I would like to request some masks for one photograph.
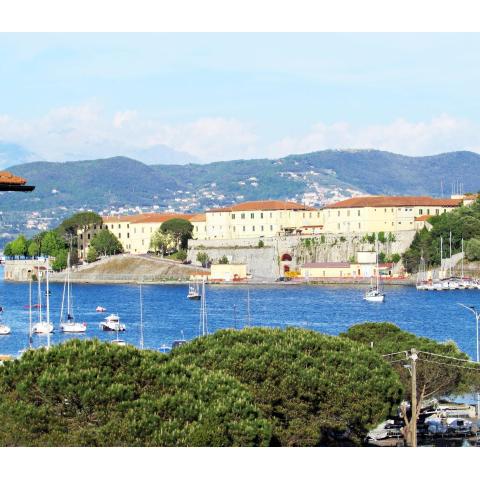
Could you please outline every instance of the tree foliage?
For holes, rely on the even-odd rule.
[[[381,357],[359,343],[306,330],[290,328],[285,330],[266,328],[250,328],[243,330],[221,330],[210,336],[199,338],[173,351],[171,355],[186,365],[195,364],[211,370],[224,372],[236,378],[250,390],[258,406],[273,425],[272,444],[286,446],[309,446],[335,444],[342,436],[344,441],[357,442],[362,439],[369,428],[387,417],[391,410],[400,400],[402,387],[397,374]]]
[[[196,258],[198,262],[200,262],[203,267],[206,267],[208,264],[210,260],[210,259],[207,253],[203,251],[201,251],[197,253],[197,257]]]
[[[173,218],[166,221],[161,224],[160,229],[163,233],[168,233],[172,234],[175,240],[177,250],[181,248],[183,249],[187,248],[188,239],[192,238],[193,225],[187,220],[180,218]]]
[[[465,254],[466,258],[470,261],[476,261],[480,260],[480,238],[473,238],[466,242],[465,249]]]
[[[24,235],[20,235],[10,244],[11,254],[14,256],[26,256],[28,252],[27,251],[28,247],[27,245],[27,241]]]
[[[50,348],[27,351],[18,361],[8,362],[0,368],[0,445],[5,446],[244,446],[267,445],[270,440],[271,427],[256,408],[248,391],[236,380],[219,372],[208,372],[193,366],[188,366],[157,352],[139,350],[131,346],[121,347],[92,340],[87,341],[73,340]]]
[[[426,265],[433,266],[440,265],[440,248],[441,238],[443,238],[444,246],[444,257],[449,243],[450,231],[452,234],[452,253],[455,254],[461,251],[461,247],[462,237],[466,243],[472,239],[480,239],[480,201],[478,200],[469,206],[464,206],[442,214],[430,218],[429,223],[433,226],[429,231],[425,228],[416,234],[409,248],[403,255],[404,264],[408,272],[417,272],[422,254],[425,261]]]
[[[108,255],[115,255],[123,252],[123,247],[121,243],[113,233],[109,230],[102,230],[94,235],[90,243],[90,248],[93,247],[97,254]]]
[[[98,260],[98,253],[96,249],[94,247],[90,245],[89,249],[88,250],[86,259],[88,263],[92,263]]]
[[[153,234],[151,238],[150,244],[150,248],[152,248],[155,253],[159,253],[163,256],[168,252],[176,248],[176,241],[172,233],[168,232],[163,232],[160,227]]]
[[[353,326],[341,336],[368,346],[373,342],[373,351],[381,355],[410,350],[414,348],[418,350],[463,359],[468,359],[467,355],[461,351],[454,342],[440,343],[428,338],[418,336],[402,330],[394,324],[388,323],[364,323]],[[468,370],[432,363],[433,358],[419,355],[429,362],[420,360],[417,363],[417,385],[419,392],[425,387],[425,398],[469,391],[474,379]],[[403,384],[407,399],[411,394],[411,378],[408,370],[403,366],[409,363],[405,355],[405,361],[393,364]],[[442,359],[441,362],[458,365],[458,362]],[[395,360],[401,360],[402,356],[396,356]]]

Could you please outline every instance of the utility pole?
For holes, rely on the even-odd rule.
[[[411,363],[411,387],[412,391],[411,404],[411,427],[410,431],[411,445],[413,447],[417,447],[417,393],[416,370],[416,361],[418,357],[416,349],[412,348],[410,357]]]

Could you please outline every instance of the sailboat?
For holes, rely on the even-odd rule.
[[[379,279],[379,274],[378,251],[378,242],[376,248],[376,284],[372,283],[370,289],[365,293],[364,298],[366,301],[375,302],[382,302],[385,300],[385,296],[384,292],[380,290]]]
[[[200,313],[200,317],[199,332],[200,336],[208,336],[208,320],[206,300],[205,285],[205,280],[203,279],[202,283],[201,302]]]
[[[189,288],[187,296],[187,299],[194,300],[200,300],[201,296],[199,292],[199,286],[197,282],[194,283],[190,282],[189,284]]]
[[[67,269],[65,281],[63,290],[60,317],[60,330],[64,333],[83,333],[86,331],[87,327],[85,323],[75,322],[73,314],[73,302],[72,289],[70,279],[70,251],[67,258]],[[66,319],[64,319],[64,311],[65,291],[67,295]]]
[[[7,335],[11,333],[11,328],[8,326],[4,324],[0,324],[0,335]],[[3,313],[3,309],[2,310],[1,308],[0,313]]]
[[[50,333],[52,333],[54,329],[53,325],[50,321],[50,310],[49,305],[50,297],[48,294],[46,297],[46,319],[44,322],[42,315],[42,295],[41,286],[40,267],[37,267],[38,291],[38,322],[32,326],[32,333],[39,334],[48,334],[48,343],[50,343]],[[49,291],[49,265],[47,260],[46,273],[46,290]]]

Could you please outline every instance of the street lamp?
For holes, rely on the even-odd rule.
[[[479,324],[480,312],[478,312],[475,306],[467,306],[463,304],[459,303],[459,305],[466,309],[470,311],[475,315],[476,321],[476,347],[477,357],[476,359],[477,363],[480,363],[480,356],[479,349],[480,351],[479,342]],[[480,418],[480,392],[477,391],[477,419]]]

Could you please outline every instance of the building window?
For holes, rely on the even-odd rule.
[[[235,215],[236,214],[232,213],[231,218],[234,219],[235,219]]]
[[[93,227],[94,229],[95,231],[97,227],[97,226],[95,223]]]
[[[121,224],[118,224],[118,228],[120,229],[121,228]]]
[[[87,239],[90,240],[90,233],[87,234]]]
[[[234,233],[236,231],[236,227],[234,225],[233,230]]]
[[[241,219],[245,219],[245,215],[243,212],[241,215]]]
[[[419,209],[419,215],[422,215],[423,213],[423,209]]]
[[[338,210],[337,215],[338,216],[340,216],[340,210]]]
[[[361,223],[358,223],[358,227],[360,231],[361,228]]]
[[[340,230],[340,223],[337,224],[337,229]]]
[[[245,231],[245,226],[242,227],[243,231],[244,233]]]
[[[198,232],[198,226],[195,226],[195,231]]]
[[[270,230],[273,231],[273,225],[270,225]]]
[[[263,219],[264,217],[264,215],[262,211],[260,214],[260,218]]]
[[[113,223],[111,226],[112,230],[114,227]]]
[[[121,234],[119,231],[118,236],[119,240],[121,238]]]
[[[264,231],[264,227],[263,224],[261,227],[261,231]]]
[[[251,219],[254,219],[254,213],[251,213],[250,216]]]
[[[430,209],[427,209],[427,215],[431,214],[430,213]]]
[[[131,237],[128,236],[130,235],[128,231],[127,233],[127,239]]]
[[[255,232],[255,226],[252,226],[252,231]]]
[[[144,244],[144,239],[142,239],[142,247]]]
[[[129,224],[127,222],[127,229],[129,229]]]
[[[347,215],[349,218],[350,214],[350,210],[347,210]]]
[[[439,215],[439,209],[436,209],[436,215]]]
[[[361,215],[361,211],[359,209],[358,211],[358,215],[356,216],[360,216]]]

